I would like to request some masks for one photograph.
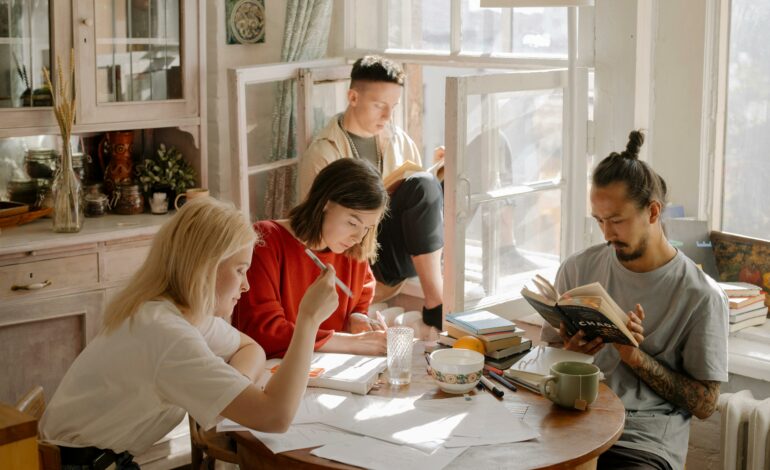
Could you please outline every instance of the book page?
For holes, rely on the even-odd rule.
[[[394,170],[383,179],[384,186],[387,190],[397,182],[404,179],[414,173],[425,171],[421,166],[409,160],[407,160],[400,166]]]
[[[624,328],[627,321],[627,316],[623,310],[617,304],[606,291],[601,284],[595,282],[590,284],[573,288],[565,293],[560,297],[575,297],[579,296],[602,297],[606,309],[601,311],[614,323]]]

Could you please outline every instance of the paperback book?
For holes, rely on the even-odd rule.
[[[558,293],[555,287],[543,277],[537,275],[533,281],[539,292],[534,292],[525,287],[521,291],[522,295],[535,310],[553,327],[558,330],[563,321],[570,337],[582,329],[589,341],[600,336],[605,343],[614,343],[638,346],[638,343],[626,326],[627,316],[599,283],[594,283],[574,288],[562,294]]]

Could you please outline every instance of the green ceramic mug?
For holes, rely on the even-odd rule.
[[[539,388],[544,397],[563,407],[584,410],[597,399],[600,374],[600,370],[596,365],[580,362],[565,361],[553,364],[550,369],[550,375],[546,376],[541,383]]]

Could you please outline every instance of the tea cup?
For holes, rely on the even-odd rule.
[[[208,189],[204,188],[191,188],[182,193],[177,195],[174,201],[174,205],[177,210],[186,202],[195,198],[202,197],[206,197],[210,194]],[[184,198],[181,203],[180,198]]]

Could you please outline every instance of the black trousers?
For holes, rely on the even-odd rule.
[[[381,222],[378,237],[380,248],[377,262],[372,267],[376,280],[388,285],[395,285],[407,278],[415,276],[416,272],[411,257],[434,252],[443,247],[443,191],[440,183],[431,173],[421,172],[413,175],[404,180],[391,196],[388,212]]]
[[[617,446],[613,446],[598,457],[597,470],[672,470],[668,462],[660,456],[644,451]]]

